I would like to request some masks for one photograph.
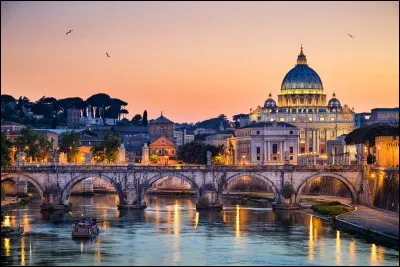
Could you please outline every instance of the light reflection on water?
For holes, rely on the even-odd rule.
[[[48,213],[40,211],[39,207],[33,203],[28,207],[12,211],[9,217],[5,216],[2,221],[9,224],[22,223],[26,233],[21,237],[2,238],[2,263],[9,265],[166,265],[283,265],[399,265],[399,250],[371,243],[335,229],[318,218],[301,213],[284,211],[272,211],[269,203],[249,203],[227,199],[223,201],[224,211],[195,211],[196,199],[191,197],[146,196],[147,210],[118,210],[116,206],[119,198],[115,195],[97,195],[95,196],[71,196],[70,201],[74,207],[69,213],[59,212]],[[96,217],[100,228],[100,234],[95,240],[72,240],[71,235],[72,226],[75,220],[82,218],[82,214],[86,217]]]

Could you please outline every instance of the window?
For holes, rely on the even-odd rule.
[[[293,134],[293,131],[290,131],[290,134]]]
[[[272,119],[271,117],[270,121],[274,121],[273,117]]]
[[[261,120],[261,116],[258,116],[257,119],[259,122]]]
[[[293,160],[293,156],[290,156],[290,160]]]
[[[158,150],[158,155],[162,155],[162,150]]]
[[[261,148],[259,147],[256,148],[257,154],[260,154]]]
[[[312,117],[309,117],[309,121],[313,121]]]
[[[171,155],[175,155],[175,151],[173,150],[171,150]]]
[[[260,131],[255,132],[257,133],[258,136],[260,133]]]
[[[336,119],[333,117],[331,117],[330,120],[333,121]]]
[[[276,154],[277,152],[277,144],[273,144],[272,148],[273,152],[271,153]]]
[[[331,132],[331,137],[334,137],[335,135],[335,133],[333,129]]]
[[[292,121],[295,121],[297,119],[294,117],[293,116]]]
[[[260,161],[260,156],[257,156],[257,161]]]
[[[320,121],[324,121],[326,119],[324,117],[320,117]]]
[[[290,154],[293,154],[294,150],[294,148],[292,147],[290,147]]]
[[[280,117],[280,121],[283,122],[285,121],[285,118],[284,117]]]

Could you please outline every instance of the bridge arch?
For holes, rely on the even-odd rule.
[[[123,193],[121,188],[118,184],[114,183],[113,179],[111,179],[107,176],[102,174],[100,175],[99,175],[87,173],[83,174],[79,174],[73,178],[66,184],[62,190],[61,197],[62,204],[68,204],[67,202],[69,198],[72,189],[76,184],[85,179],[90,178],[99,178],[104,180],[111,184],[115,189],[117,192],[118,196],[120,200],[118,201],[122,202],[124,198],[123,197]]]
[[[159,173],[148,180],[148,183],[143,187],[142,194],[142,199],[144,199],[144,196],[147,191],[153,183],[157,181],[166,177],[175,177],[183,179],[190,184],[191,184],[192,187],[196,192],[197,197],[201,196],[200,195],[200,191],[199,187],[194,180],[182,174],[178,173]]]
[[[333,173],[327,173],[323,172],[325,173],[320,173],[312,175],[303,180],[300,185],[297,189],[295,193],[295,203],[299,203],[300,197],[300,195],[308,182],[311,181],[316,178],[321,177],[326,177],[335,178],[339,180],[347,187],[350,192],[352,203],[357,203],[357,191],[352,183],[345,177],[339,174]]]
[[[256,173],[237,173],[227,178],[226,182],[224,184],[221,189],[222,190],[221,193],[226,189],[230,182],[231,182],[239,178],[246,176],[254,178],[259,179],[267,183],[271,188],[274,194],[274,198],[276,198],[278,195],[278,191],[276,185],[267,177],[263,175]]]
[[[44,201],[44,190],[42,186],[33,178],[27,175],[23,174],[17,174],[11,173],[9,174],[2,174],[1,177],[1,182],[3,182],[5,180],[10,179],[14,181],[15,183],[20,178],[29,182],[34,185],[34,186],[38,191],[39,192],[41,201]]]

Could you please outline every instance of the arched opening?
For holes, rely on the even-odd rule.
[[[149,180],[148,184],[142,191],[142,198],[146,203],[148,209],[152,209],[159,210],[166,207],[167,209],[173,207],[174,209],[178,208],[187,207],[190,209],[195,208],[200,192],[198,186],[189,178],[183,175],[179,174],[174,174],[170,175],[160,175],[156,176]]]
[[[238,174],[228,178],[225,184],[222,189],[222,195],[224,199],[225,204],[234,204],[238,201],[231,201],[226,199],[252,200],[265,205],[265,203],[271,203],[275,200],[276,192],[276,188],[272,181],[265,177],[261,175],[254,175]],[[239,201],[240,203],[244,203],[243,201]]]
[[[103,176],[99,177],[87,175],[80,175],[71,180],[65,187],[61,195],[61,200],[64,205],[72,204],[72,208],[79,206],[113,207],[117,207],[120,202],[121,197],[123,196],[121,190],[107,177]]]
[[[318,200],[323,200],[338,201],[345,204],[353,203],[357,203],[357,195],[356,190],[354,187],[346,178],[336,174],[318,174],[320,175],[315,175],[308,178],[303,181],[296,191],[296,203],[303,202],[312,203]]]
[[[35,180],[28,176],[22,175],[20,177],[16,177],[9,175],[7,175],[1,178],[1,200],[6,202],[7,198],[25,197],[29,197],[35,200],[43,201],[44,197],[43,196],[43,190],[39,184]]]

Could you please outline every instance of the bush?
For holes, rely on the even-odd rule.
[[[287,199],[290,199],[294,193],[295,192],[292,185],[290,183],[286,183],[283,185],[282,192],[282,196]]]
[[[20,201],[21,205],[25,205],[29,203],[30,202],[30,198],[26,197],[22,197],[24,198],[20,198]]]
[[[331,216],[336,216],[347,212],[353,210],[352,208],[341,204],[340,202],[336,201],[331,201],[329,202],[318,202],[311,207],[312,210],[321,214]]]

